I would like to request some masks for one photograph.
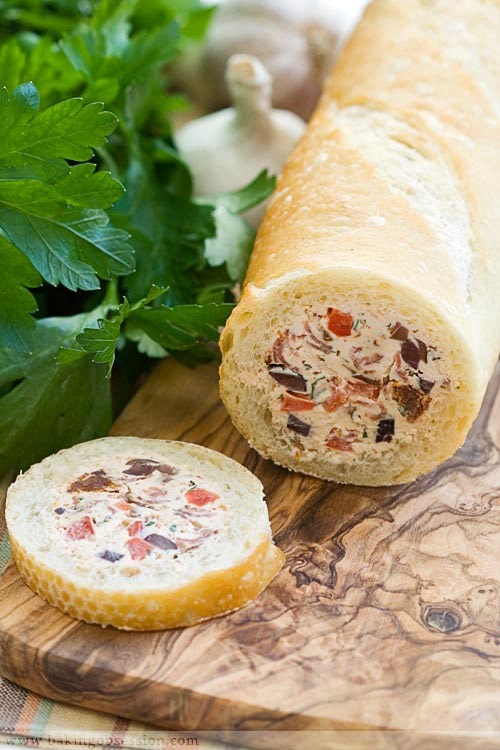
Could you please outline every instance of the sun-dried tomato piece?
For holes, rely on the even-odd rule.
[[[145,558],[147,554],[154,546],[139,537],[133,537],[127,541],[126,545],[133,560],[141,560]]]
[[[268,355],[266,359],[266,364],[270,364],[273,363],[288,366],[288,362],[285,358],[284,351],[285,346],[287,346],[289,342],[289,332],[287,329],[284,333],[280,332],[273,345],[272,350]]]
[[[339,337],[346,337],[351,335],[352,327],[354,321],[353,317],[349,313],[345,313],[335,308],[330,308],[328,311],[328,321],[327,326],[329,331],[330,331]]]
[[[81,519],[73,523],[66,531],[66,537],[71,540],[82,540],[94,535],[94,528],[90,517],[87,515]]]
[[[118,489],[118,485],[114,482],[112,478],[107,475],[105,471],[102,469],[89,473],[85,473],[78,477],[68,488],[68,492],[93,491],[101,491],[108,490],[115,491]]]
[[[402,381],[406,383],[410,382],[408,381],[408,374],[404,365],[403,366],[403,362],[400,351],[395,353],[393,362],[396,375]]]
[[[332,351],[332,347],[325,340],[321,340],[313,331],[309,323],[310,322],[306,322],[304,327],[308,335],[307,341],[310,346],[323,352],[328,353]],[[331,339],[331,337],[325,331],[325,335],[328,335],[329,339]]]
[[[314,410],[315,404],[310,398],[286,392],[284,395],[281,404],[281,411],[290,412],[297,412]]]
[[[361,374],[357,374],[352,376],[355,381],[358,381],[379,387],[387,383],[389,379],[388,376],[384,376],[381,381],[380,379],[376,378],[369,377]],[[401,363],[401,357],[400,360]]]
[[[408,385],[392,383],[392,398],[398,405],[402,414],[406,417],[409,422],[414,422],[428,407],[432,398],[427,396]]]
[[[136,520],[126,528],[129,536],[133,537],[137,535],[143,528],[143,524],[142,520]]]
[[[326,442],[326,446],[334,450],[338,450],[346,452],[353,452],[353,444],[357,439],[357,432],[349,430],[343,433],[336,427],[330,434]]]
[[[372,400],[374,401],[378,399],[381,389],[379,385],[370,384],[362,381],[347,381],[346,387],[348,394],[355,400],[360,397],[364,399]]]
[[[201,488],[194,488],[196,489],[189,490],[184,494],[189,503],[197,506],[198,507],[202,507],[220,498],[218,494]]]
[[[366,351],[361,347],[353,347],[350,353],[351,358],[355,367],[360,370],[368,369],[370,365],[377,364],[382,361],[384,357],[382,353],[373,351],[370,354],[362,353]],[[372,367],[370,371],[374,371]]]

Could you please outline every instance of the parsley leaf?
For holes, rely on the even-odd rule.
[[[137,250],[136,272],[128,277],[125,283],[128,294],[133,298],[142,297],[153,284],[169,288],[169,304],[191,302],[196,295],[197,273],[204,267],[204,243],[207,238],[214,236],[216,229],[212,206],[198,205],[185,198],[168,193],[161,182],[150,157],[141,143],[137,143],[125,180],[127,192],[113,212],[113,221],[130,233]],[[183,170],[182,166],[174,165],[175,170]]]
[[[259,204],[264,200],[269,197],[275,186],[276,178],[268,174],[267,170],[262,170],[254,180],[243,188],[229,193],[223,193],[211,196],[208,198],[198,198],[197,202],[209,203],[218,207],[222,207],[234,214],[240,214]]]
[[[170,115],[179,105],[179,95],[168,93],[168,63],[202,34],[212,10],[199,0],[0,0],[0,85],[0,147],[0,262],[3,270],[0,291],[0,470],[26,465],[59,448],[106,433],[111,419],[109,374],[113,371],[114,404],[124,405],[140,373],[150,366],[145,357],[174,356],[189,366],[218,356],[217,338],[232,307],[230,290],[243,276],[254,234],[239,214],[267,196],[273,182],[263,173],[243,191],[193,201],[191,177],[174,146]],[[102,300],[102,279],[108,283]]]
[[[25,254],[47,282],[54,285],[61,283],[71,290],[82,289],[88,290],[100,288],[98,276],[104,279],[129,273],[133,268],[133,250],[126,244],[127,234],[111,225],[105,212],[97,210],[86,210],[68,207],[57,187],[31,180],[0,181],[0,226],[5,237]]]
[[[75,338],[82,350],[66,349],[59,354],[60,361],[72,361],[88,352],[93,353],[93,362],[108,364],[108,378],[114,362],[116,346],[122,329],[122,325],[126,320],[125,335],[132,340],[140,343],[142,348],[148,352],[153,352],[153,356],[160,356],[159,348],[164,357],[167,353],[188,350],[211,341],[217,341],[219,333],[218,328],[222,326],[233,308],[233,304],[178,305],[172,308],[164,306],[150,306],[151,302],[169,290],[153,287],[147,296],[141,300],[131,305],[125,297],[123,304],[109,311],[109,319],[98,319],[95,327],[87,328]]]
[[[99,103],[84,105],[81,99],[68,99],[39,112],[39,94],[32,82],[17,87],[11,97],[6,88],[0,89],[0,179],[37,179],[47,182],[53,182],[69,171],[69,166],[64,159],[80,162],[93,158],[93,148],[103,145],[116,126],[117,120],[113,114],[103,110],[103,105]]]
[[[158,297],[165,293],[165,289],[153,286],[145,297],[132,305],[125,299],[118,307],[110,308],[111,319],[99,318],[96,323],[96,327],[86,328],[76,338],[76,342],[82,349],[62,349],[58,355],[59,361],[72,361],[89,352],[95,354],[91,361],[108,365],[107,377],[110,377],[115,358],[115,352],[120,334],[122,323],[136,310],[147,305]],[[110,288],[108,296],[116,296],[116,289]]]
[[[83,106],[81,100],[67,100],[38,113],[39,101],[38,92],[32,83],[19,86],[10,97],[6,89],[0,90],[0,224],[2,235],[28,257],[34,267],[48,283],[55,285],[61,283],[71,290],[100,288],[99,280],[130,273],[134,267],[133,250],[126,244],[127,234],[111,226],[107,214],[98,208],[110,206],[124,192],[120,183],[105,172],[94,174],[94,164],[75,165],[72,170],[64,159],[83,160],[93,156],[92,146],[101,145],[116,124],[116,117],[102,110],[101,104]]]
[[[86,163],[73,166],[64,178],[57,182],[57,190],[68,204],[84,208],[108,208],[122,197],[124,191],[122,185],[116,180],[110,178],[110,173],[102,171],[95,173],[95,164]]]
[[[25,256],[0,237],[0,266],[2,270],[2,283],[0,287],[0,339],[4,347],[26,352],[33,346],[34,337],[35,321],[31,314],[37,310],[37,304],[33,296],[26,287],[38,287],[42,281],[41,277],[33,268]]]
[[[96,363],[108,364],[107,376],[110,376],[115,357],[115,352],[122,323],[118,320],[114,320],[98,319],[96,328],[86,328],[77,338],[78,343],[86,352],[90,352],[94,354],[92,361]]]
[[[91,314],[84,314],[67,318],[61,317],[36,321],[35,348],[31,357],[16,360],[9,366],[4,360],[0,369],[0,417],[0,474],[4,473],[13,468],[25,468],[31,463],[58,449],[107,433],[111,423],[111,405],[109,381],[105,377],[105,368],[92,363],[88,356],[71,362],[61,363],[55,358],[61,345],[71,346],[76,336],[101,311]]]
[[[210,266],[226,265],[228,275],[232,281],[242,282],[244,277],[255,238],[255,232],[249,224],[237,215],[246,211],[267,198],[273,190],[275,183],[275,178],[270,176],[265,169],[250,183],[242,189],[232,192],[197,199],[197,203],[215,205],[214,215],[216,226],[215,236],[207,238],[205,245],[205,257]]]
[[[214,214],[216,223],[216,235],[212,238],[208,238],[205,243],[205,257],[210,266],[218,266],[226,264],[228,274],[231,280],[241,282],[244,277],[250,254],[255,238],[255,230],[240,217],[232,213],[222,205],[216,207]]]
[[[223,326],[234,305],[227,303],[218,304],[214,303],[203,305],[178,305],[172,308],[164,306],[136,310],[130,317],[131,322],[137,327],[142,329],[152,339],[168,350],[172,351],[189,349],[202,341],[218,341],[219,327]]]
[[[131,83],[145,76],[159,65],[171,59],[176,49],[179,37],[179,29],[177,23],[173,22],[169,25],[150,31],[143,30],[130,39],[126,33],[128,25],[121,24],[121,35],[110,33],[110,27],[105,25],[100,28],[89,28],[82,31],[78,30],[62,39],[61,47],[74,68],[85,75],[89,82],[101,79],[113,79],[117,84],[117,91],[122,91]]]

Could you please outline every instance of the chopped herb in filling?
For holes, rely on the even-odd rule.
[[[435,346],[425,342],[416,330],[398,320],[390,322],[369,311],[339,309],[333,306],[321,310],[308,309],[302,322],[279,331],[265,358],[267,373],[272,382],[275,401],[273,420],[283,423],[289,434],[294,433],[292,445],[300,445],[300,438],[307,439],[303,446],[326,447],[333,451],[352,453],[361,445],[391,443],[403,424],[416,422],[429,407],[439,388],[449,388],[449,382],[438,369],[436,363],[441,357]]]
[[[219,528],[223,526],[228,509],[219,495],[206,485],[203,477],[191,472],[183,472],[176,467],[148,458],[118,458],[109,467],[96,469],[82,474],[61,489],[61,495],[55,499],[53,521],[57,532],[56,541],[72,558],[85,564],[90,556],[97,560],[111,576],[125,569],[128,575],[137,574],[142,566],[130,566],[131,561],[147,566],[156,562],[160,566],[177,560],[179,553],[186,553],[201,546],[211,537],[215,539]]]

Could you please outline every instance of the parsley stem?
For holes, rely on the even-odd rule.
[[[319,382],[326,379],[326,376],[321,376],[312,383],[311,394],[311,398],[314,400],[316,387]]]
[[[113,279],[107,283],[105,291],[104,297],[101,304],[105,308],[109,309],[118,307],[119,303],[118,292],[118,284],[117,279]]]
[[[60,34],[64,32],[69,32],[73,30],[75,23],[73,18],[63,18],[58,14],[57,16],[46,13],[35,13],[28,11],[12,9],[5,14],[9,21],[40,31],[53,32]]]
[[[96,147],[95,152],[98,156],[104,165],[108,168],[111,173],[113,177],[119,179],[120,171],[117,164],[115,160],[111,155],[109,151],[105,148],[100,147]]]

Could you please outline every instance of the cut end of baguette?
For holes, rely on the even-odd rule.
[[[221,397],[236,427],[259,453],[284,467],[331,481],[372,486],[399,484],[411,481],[442,463],[461,446],[480,407],[482,391],[469,347],[452,325],[412,289],[363,269],[362,274],[351,268],[305,273],[283,286],[275,283],[258,291],[249,286],[222,334]]]
[[[90,623],[130,630],[155,630],[188,626],[239,609],[257,597],[282,568],[285,556],[273,543],[261,482],[241,465],[223,455],[200,446],[173,441],[112,437],[80,444],[43,460],[17,479],[7,493],[6,518],[13,557],[26,584],[53,606],[74,617]]]

